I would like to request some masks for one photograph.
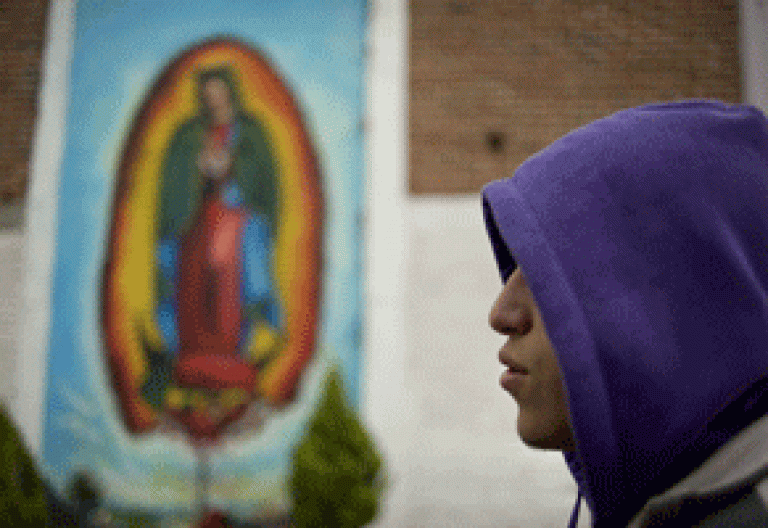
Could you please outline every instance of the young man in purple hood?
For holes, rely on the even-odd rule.
[[[508,338],[498,356],[507,369],[500,382],[520,406],[516,429],[524,442],[533,447],[562,450],[580,491],[570,526],[575,526],[581,497],[585,498],[595,527],[768,527],[768,122],[756,108],[710,101],[686,101],[624,110],[571,132],[522,164],[513,177],[488,184],[483,191],[484,218],[504,285],[490,313],[491,328]]]

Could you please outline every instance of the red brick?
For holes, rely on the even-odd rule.
[[[710,97],[736,102],[741,98],[738,34],[738,0],[625,1],[608,3],[583,0],[536,2],[528,0],[411,0],[409,116],[410,190],[415,193],[476,193],[485,182],[510,172],[532,153],[573,128],[614,111],[648,102],[693,97]],[[488,133],[503,135],[503,149],[495,151],[487,146]]]
[[[29,168],[29,159],[34,126],[37,115],[37,93],[40,80],[41,64],[48,4],[48,0],[3,0],[0,9],[0,64],[3,74],[0,84],[0,126],[4,144],[0,146],[0,202],[24,197],[26,193]]]

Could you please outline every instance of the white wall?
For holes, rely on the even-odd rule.
[[[39,96],[39,118],[30,163],[30,182],[23,235],[19,240],[23,245],[17,249],[22,259],[20,288],[24,299],[18,306],[20,314],[14,338],[18,345],[15,375],[12,382],[15,386],[11,393],[17,397],[10,402],[16,419],[33,452],[39,453],[41,448],[42,409],[44,393],[43,385],[49,321],[50,301],[49,296],[55,246],[58,174],[61,157],[67,81],[73,19],[74,0],[53,0],[50,5],[47,27],[48,37],[44,48],[41,86]]]
[[[0,399],[8,404],[16,399],[16,386],[11,375],[15,370],[17,362],[16,355],[18,348],[18,326],[22,320],[20,309],[23,305],[22,268],[25,247],[23,230],[18,229],[3,229],[0,233]]]
[[[404,307],[407,354],[404,365],[406,387],[414,400],[410,412],[416,412],[416,426],[408,430],[405,465],[393,467],[400,479],[392,490],[381,526],[509,526],[564,527],[576,496],[576,489],[559,454],[531,450],[523,446],[515,432],[516,404],[497,384],[502,370],[496,355],[504,339],[494,335],[487,326],[487,313],[501,286],[485,233],[478,196],[453,199],[403,199],[407,248],[406,280],[401,282],[408,292]],[[397,431],[391,431],[385,446],[397,446]]]
[[[768,113],[768,6],[764,0],[740,0],[740,36],[742,79],[742,89],[743,101],[756,106],[761,109],[764,113]]]
[[[502,342],[487,329],[486,315],[499,285],[476,196],[450,199],[413,198],[407,195],[407,9],[405,0],[372,1],[368,93],[368,175],[367,188],[365,380],[364,417],[384,453],[392,481],[378,526],[473,526],[565,526],[576,490],[559,455],[528,450],[515,437],[515,404],[498,386],[497,350]],[[72,0],[53,1],[41,96],[42,118],[32,166],[33,176],[28,203],[28,226],[24,231],[0,233],[0,374],[0,396],[13,404],[13,411],[34,450],[39,450],[40,426],[37,410],[41,406],[48,313],[48,280],[52,263],[57,168],[60,154],[60,131],[70,40]],[[742,5],[742,64],[745,101],[768,109],[766,9],[760,0],[743,0]],[[8,374],[15,363],[19,377],[15,380]]]

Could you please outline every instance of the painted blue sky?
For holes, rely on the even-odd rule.
[[[46,424],[44,435],[45,464],[55,485],[61,486],[65,475],[77,465],[95,465],[116,484],[128,474],[144,480],[160,458],[180,472],[192,471],[191,453],[183,445],[167,444],[160,439],[139,442],[126,438],[117,422],[102,363],[98,319],[100,280],[117,167],[125,136],[148,89],[171,59],[195,43],[215,35],[229,34],[256,46],[271,60],[300,104],[321,163],[326,203],[326,249],[324,291],[318,353],[330,361],[337,357],[347,366],[346,381],[357,406],[360,394],[360,253],[359,224],[363,179],[362,127],[363,97],[363,51],[365,40],[365,0],[209,0],[205,2],[137,0],[80,0],[76,8],[64,151],[61,173],[56,265],[54,280]],[[274,419],[259,440],[219,456],[218,471],[243,470],[275,479],[288,460],[274,439],[297,434],[286,416]],[[307,393],[316,389],[323,369],[321,360],[308,376]],[[298,417],[310,407],[312,399],[292,412]]]

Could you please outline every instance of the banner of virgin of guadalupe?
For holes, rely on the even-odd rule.
[[[319,298],[322,210],[320,172],[314,150],[296,103],[278,76],[257,50],[232,39],[215,39],[189,49],[169,65],[140,110],[129,135],[118,173],[118,188],[104,276],[103,324],[111,367],[126,426],[134,433],[144,433],[158,426],[185,431],[193,439],[217,439],[233,421],[239,420],[260,402],[279,406],[293,400],[304,367],[313,354]],[[296,224],[292,233],[279,228]],[[293,250],[279,251],[278,243]]]
[[[140,518],[148,525],[213,526],[236,522],[285,522],[291,509],[288,485],[292,454],[316,408],[323,378],[332,368],[341,371],[353,407],[359,401],[359,242],[355,220],[359,215],[362,158],[360,128],[364,4],[341,0],[320,6],[301,1],[269,6],[247,2],[165,3],[120,2],[120,10],[108,8],[112,2],[77,2],[69,111],[60,181],[58,253],[55,273],[44,433],[44,469],[60,495],[71,495],[73,484],[85,482],[99,493],[86,516],[127,522]]]

